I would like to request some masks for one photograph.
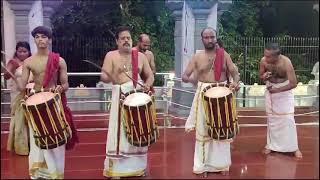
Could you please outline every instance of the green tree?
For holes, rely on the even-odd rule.
[[[157,72],[163,72],[173,70],[174,44],[173,40],[174,24],[174,20],[170,15],[170,11],[166,8],[164,0],[160,1],[125,0],[117,1],[85,0],[72,1],[65,1],[51,18],[53,24],[54,38],[55,43],[53,48],[62,53],[63,57],[67,56],[68,69],[75,72],[100,71],[93,67],[89,67],[88,64],[81,64],[80,59],[89,59],[97,64],[102,65],[104,56],[106,52],[115,48],[114,31],[120,25],[126,25],[132,27],[132,36],[135,44],[140,33],[146,33],[151,36],[152,44],[151,50],[154,52]],[[80,79],[88,84],[94,85],[100,78],[94,78]],[[156,85],[161,84],[161,80],[157,78]],[[74,65],[79,63],[79,67]]]

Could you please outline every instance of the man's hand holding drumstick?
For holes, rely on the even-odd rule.
[[[16,76],[11,73],[13,72],[11,72],[7,69],[3,63],[2,61],[1,64],[2,68],[4,68],[4,69],[11,77],[16,83],[17,81],[17,80]]]

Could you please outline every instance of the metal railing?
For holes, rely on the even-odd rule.
[[[174,73],[157,73],[156,75],[164,76],[165,82],[165,86],[161,87],[153,87],[157,90],[156,93],[157,97],[156,98],[156,103],[165,103],[162,106],[162,112],[158,112],[157,115],[163,115],[164,119],[164,126],[171,126],[171,119],[174,115],[170,114],[169,109],[174,106],[189,110],[191,108],[191,104],[186,105],[181,103],[188,100],[182,98],[183,100],[174,102],[173,93],[179,93],[181,97],[183,94],[187,94],[191,99],[190,103],[191,103],[196,89],[192,88],[187,89],[185,88],[175,87],[175,81],[182,82],[181,78],[174,77]],[[95,90],[102,91],[103,96],[97,96],[96,98],[101,98],[104,100],[93,100],[89,98],[90,100],[75,100],[67,102],[70,105],[77,105],[85,103],[101,103],[110,104],[111,100],[106,98],[105,93],[111,93],[111,85],[108,87],[74,87],[68,88],[72,91],[85,90]],[[87,73],[68,73],[68,76],[98,76],[101,74],[99,73],[85,72]],[[246,100],[245,103],[249,100],[256,101],[264,101],[263,97],[259,98],[255,98],[249,97],[243,99],[241,95],[235,98],[241,102],[242,100]],[[304,97],[295,97],[295,99],[303,99],[307,98],[312,99],[316,98],[319,99],[318,93],[317,95]],[[5,102],[1,101],[1,106],[6,105],[10,105],[10,102]],[[6,92],[10,92],[10,89],[1,89],[1,93]],[[253,85],[242,85],[242,89],[244,87],[249,88]],[[7,119],[11,117],[9,116],[3,117],[3,115],[1,119]],[[71,97],[71,99],[79,99],[79,97]],[[316,112],[311,113],[318,113],[318,111],[314,111]],[[185,118],[182,119],[185,120]],[[80,116],[82,115],[77,115]]]

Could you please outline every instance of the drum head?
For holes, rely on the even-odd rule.
[[[124,101],[123,104],[129,106],[139,106],[144,105],[148,103],[152,100],[150,96],[148,94],[140,92],[135,92],[137,93],[133,93],[127,96]]]
[[[28,106],[32,105],[36,105],[44,103],[49,101],[50,100],[54,98],[55,94],[51,92],[40,92],[38,93],[37,93],[29,97],[28,98],[26,101],[26,105]]]
[[[212,98],[217,98],[226,96],[230,94],[231,93],[233,92],[227,87],[213,87],[209,89],[203,94],[206,96]]]

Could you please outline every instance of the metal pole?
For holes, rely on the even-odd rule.
[[[246,85],[248,81],[247,81],[246,77],[246,73],[247,69],[246,71],[247,56],[247,45],[245,45],[244,54],[244,64],[243,68],[244,76],[244,82]],[[243,102],[241,103],[243,103],[243,107],[245,107],[246,90],[246,86],[244,86],[243,95],[242,93],[243,98]]]

